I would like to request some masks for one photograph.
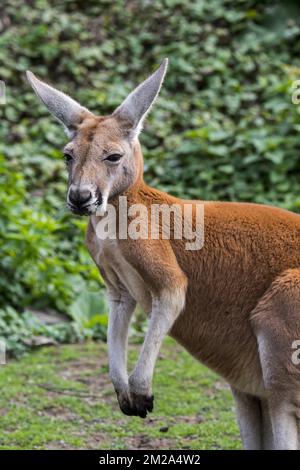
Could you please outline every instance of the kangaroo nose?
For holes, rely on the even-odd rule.
[[[75,206],[80,207],[87,203],[91,198],[92,194],[90,190],[86,189],[82,189],[71,187],[69,191],[69,201]]]

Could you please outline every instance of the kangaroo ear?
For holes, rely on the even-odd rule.
[[[168,66],[168,58],[164,59],[159,68],[142,83],[132,92],[128,96],[118,108],[114,111],[113,115],[129,125],[131,136],[134,137],[138,135],[142,128],[144,118],[149,111],[159,92]]]
[[[28,71],[26,73],[28,80],[36,94],[42,101],[48,109],[65,127],[67,134],[72,135],[74,132],[82,114],[89,111],[78,103],[67,95],[59,91],[38,79],[32,72]]]

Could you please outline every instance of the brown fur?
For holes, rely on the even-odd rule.
[[[108,286],[111,305],[109,335],[110,349],[116,355],[111,359],[113,381],[123,413],[144,417],[153,407],[151,384],[153,370],[161,342],[167,331],[196,358],[223,376],[231,385],[237,405],[237,411],[242,437],[246,448],[297,448],[299,441],[297,427],[300,414],[300,367],[292,362],[293,342],[300,339],[300,216],[278,208],[254,204],[202,201],[204,208],[204,247],[196,252],[185,249],[185,240],[179,240],[174,236],[177,222],[173,221],[170,239],[163,239],[164,228],[160,226],[160,239],[136,239],[117,237],[116,241],[100,242],[96,234],[96,227],[101,218],[95,215],[96,207],[106,208],[107,196],[120,218],[118,195],[127,196],[128,207],[141,202],[150,211],[152,204],[194,204],[194,227],[197,201],[184,201],[150,187],[143,181],[143,158],[137,136],[145,115],[158,93],[167,65],[166,59],[157,71],[135,90],[110,117],[97,117],[54,89],[46,86],[29,72],[28,78],[47,106],[71,131],[72,141],[66,146],[69,174],[69,193],[80,194],[82,213],[91,213],[86,239],[88,248]],[[136,368],[128,378],[126,367],[126,337],[130,320],[137,300],[151,317],[150,324]],[[73,205],[68,203],[75,212],[78,197]],[[117,162],[109,159],[117,154]]]
[[[300,312],[292,306],[300,301],[300,296],[293,300],[295,292],[300,294],[300,273],[297,269],[300,265],[300,216],[279,208],[247,203],[205,202],[205,246],[199,251],[184,250],[183,240],[120,240],[119,243],[124,256],[137,270],[154,293],[167,287],[187,283],[186,307],[174,325],[170,334],[178,341],[195,357],[219,373],[239,389],[261,394],[264,387],[261,377],[261,368],[253,324],[258,328],[265,328],[280,336],[283,326],[288,324],[291,313],[298,320],[291,324],[286,352],[290,353],[292,339],[300,338]],[[142,177],[142,156],[139,144],[135,144],[135,160],[138,164],[136,180],[123,194],[128,197],[128,204],[142,203],[150,207],[152,203],[183,204],[190,201],[178,199],[146,185]],[[277,316],[272,303],[277,292],[283,290],[281,304],[286,305]],[[87,247],[93,253],[94,232],[90,223],[87,235]],[[286,382],[286,374],[277,380]],[[117,197],[111,201],[118,208]],[[109,133],[102,125],[99,131]]]

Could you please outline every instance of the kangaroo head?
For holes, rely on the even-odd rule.
[[[64,148],[64,153],[69,175],[67,202],[70,209],[74,212],[81,215],[94,214],[98,209],[102,214],[106,209],[108,199],[127,190],[136,180],[138,170],[134,150],[146,115],[158,94],[166,71],[168,61],[166,58],[157,70],[135,89],[110,116],[97,116],[68,96],[38,79],[32,72],[27,71],[27,77],[34,90],[48,109],[64,126],[70,140]]]

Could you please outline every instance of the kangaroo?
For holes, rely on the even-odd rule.
[[[300,215],[270,206],[247,203],[182,200],[148,186],[143,180],[143,157],[139,139],[144,120],[160,90],[168,64],[166,58],[157,70],[135,89],[111,115],[102,117],[97,116],[66,95],[40,80],[28,70],[27,77],[34,90],[49,110],[64,126],[69,137],[64,153],[69,176],[67,203],[73,213],[89,216],[86,240],[88,249],[106,284],[109,303],[108,347],[110,375],[122,413],[144,417],[153,410],[152,380],[156,360],[163,340],[168,333],[177,340],[190,354],[223,377],[230,385],[236,405],[237,417],[244,449],[297,449],[299,445],[300,391],[300,369],[295,348],[300,337]],[[201,203],[204,209],[204,243],[200,250],[187,250],[183,240],[172,236],[168,239],[162,236],[162,223],[159,219],[159,237],[134,238],[117,236],[101,239],[97,234],[97,226],[104,218],[109,204],[114,208],[117,219],[121,217],[120,196],[125,197],[129,208],[141,203],[149,212],[153,204],[170,206],[175,203],[184,209],[186,204],[192,204],[192,225],[195,226],[196,204]],[[127,343],[129,326],[137,303],[149,317],[148,327],[137,363],[129,377],[127,370]],[[172,218],[171,235],[175,230],[175,222]]]

